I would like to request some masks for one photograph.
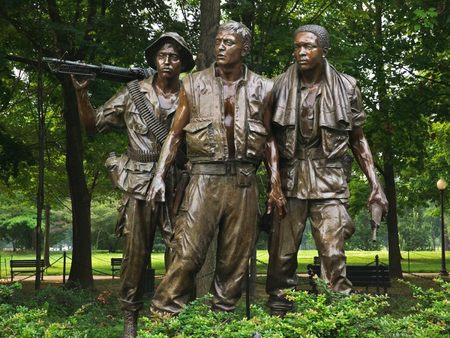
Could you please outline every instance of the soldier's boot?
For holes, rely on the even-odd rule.
[[[124,325],[123,338],[136,338],[137,334],[137,329],[138,311],[133,311],[125,310],[124,313]]]

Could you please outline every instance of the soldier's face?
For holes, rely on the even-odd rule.
[[[172,79],[170,78],[178,77],[181,71],[182,65],[181,59],[180,55],[175,46],[171,43],[165,43],[159,50],[157,54],[156,53],[156,58],[155,62],[158,74],[158,76],[165,78]]]
[[[300,32],[295,35],[294,40],[294,50],[293,55],[297,63],[298,67],[300,71],[304,71],[316,69],[322,66],[324,57],[326,53],[320,46],[317,38],[315,34],[308,32]]]
[[[220,66],[232,66],[241,63],[246,53],[243,42],[241,37],[237,35],[232,32],[226,31],[219,31],[216,37],[215,43],[215,47],[216,63]]]

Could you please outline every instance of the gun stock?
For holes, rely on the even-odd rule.
[[[97,78],[117,82],[127,82],[135,80],[142,80],[152,75],[156,72],[151,68],[146,69],[137,67],[123,68],[110,65],[98,65],[88,64],[76,61],[69,61],[53,58],[43,57],[43,61],[47,63],[52,72],[64,74],[70,74],[87,77],[93,79]]]

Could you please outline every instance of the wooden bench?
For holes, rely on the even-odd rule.
[[[120,272],[122,262],[122,258],[111,258],[111,268],[112,278],[114,279],[115,275],[116,277],[117,272]]]
[[[13,281],[14,277],[15,276],[24,273],[36,273],[37,260],[17,260],[11,259],[10,261],[10,265],[11,281]],[[41,260],[40,265],[40,274],[41,280],[43,280],[43,276],[45,269],[45,265],[44,260]]]
[[[386,294],[387,288],[391,286],[388,266],[379,262],[379,258],[377,254],[375,257],[375,261],[365,265],[346,265],[347,278],[352,282],[353,286],[359,286],[366,287],[367,293],[369,287],[376,287],[378,293],[380,293],[381,286]],[[317,289],[312,277],[316,275],[320,277],[321,273],[320,268],[320,260],[318,257],[314,257],[314,264],[309,264],[307,267],[311,285],[313,292],[317,293]]]

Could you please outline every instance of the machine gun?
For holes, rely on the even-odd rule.
[[[88,64],[76,61],[68,61],[60,59],[45,57],[43,57],[43,61],[47,63],[51,71],[57,73],[70,74],[87,77],[93,79],[98,78],[106,80],[125,83],[134,80],[142,80],[154,74],[156,72],[151,68],[146,69],[137,67],[125,68],[108,65],[98,65]]]

